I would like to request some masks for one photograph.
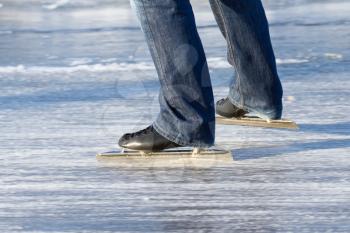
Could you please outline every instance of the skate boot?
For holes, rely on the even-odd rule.
[[[120,147],[121,147],[133,150],[137,150],[147,152],[155,152],[177,147],[181,147],[181,146],[175,143],[170,141],[159,134],[153,127],[154,126],[150,126],[148,127],[135,133],[131,133],[125,134],[120,138],[118,143]]]
[[[239,108],[232,104],[228,98],[226,97],[227,98],[220,99],[220,100],[216,102],[216,113],[221,116],[227,118],[240,118],[244,116],[244,115],[248,113],[246,110]]]

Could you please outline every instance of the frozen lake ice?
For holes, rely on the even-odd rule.
[[[117,140],[123,133],[139,129],[151,123],[158,111],[157,93],[159,87],[154,69],[144,41],[127,1],[109,0],[54,1],[50,0],[0,0],[0,7],[0,142],[0,232],[26,232],[350,232],[350,104],[350,42],[350,4],[347,0],[331,1],[292,0],[264,1],[270,23],[270,29],[284,91],[284,117],[292,119],[299,123],[300,131],[293,131],[230,126],[217,126],[216,143],[232,152],[235,162],[225,165],[213,163],[206,166],[184,165],[176,168],[158,167],[124,167],[97,162],[95,153],[115,149]],[[233,72],[225,58],[226,51],[225,44],[210,12],[208,1],[193,1],[199,31],[207,54],[216,99],[224,97]]]

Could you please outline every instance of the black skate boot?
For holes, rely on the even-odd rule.
[[[150,126],[148,127],[135,133],[131,133],[125,134],[120,138],[118,143],[120,147],[121,147],[133,150],[137,150],[147,152],[152,152],[161,151],[165,149],[175,148],[176,147],[180,147],[180,145],[170,141],[159,134],[158,133],[153,127],[154,126]]]
[[[249,113],[243,109],[241,109],[232,104],[227,97],[225,98],[220,100],[216,102],[216,113],[221,116],[228,118],[238,118],[242,117],[246,114]]]

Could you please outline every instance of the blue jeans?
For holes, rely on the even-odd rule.
[[[137,14],[155,65],[161,85],[159,96],[160,112],[153,125],[158,133],[170,140],[184,146],[207,147],[213,145],[215,137],[215,114],[213,93],[206,58],[201,41],[198,34],[192,9],[189,0],[131,0],[132,5]],[[233,104],[263,118],[272,119],[280,118],[282,111],[282,87],[277,72],[275,58],[270,39],[268,24],[262,4],[260,0],[209,0],[218,25],[227,42],[229,63],[235,68],[236,77],[230,89],[228,97]]]

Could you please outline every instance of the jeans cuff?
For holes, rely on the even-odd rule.
[[[240,104],[239,98],[237,95],[233,97],[230,95],[229,94],[228,98],[232,104],[239,108],[243,109],[247,111],[253,115],[266,120],[279,119],[280,119],[282,114],[282,106],[277,107],[277,109],[281,109],[281,110],[279,110],[261,111],[248,106],[244,106],[241,104]]]
[[[178,135],[174,135],[164,130],[158,125],[157,121],[155,121],[152,126],[160,135],[164,137],[170,141],[175,142],[175,143],[185,147],[193,147],[204,148],[208,148],[214,145],[215,144],[210,144],[199,142],[188,142],[181,137],[181,135],[177,134]],[[172,129],[171,131],[173,132]]]

